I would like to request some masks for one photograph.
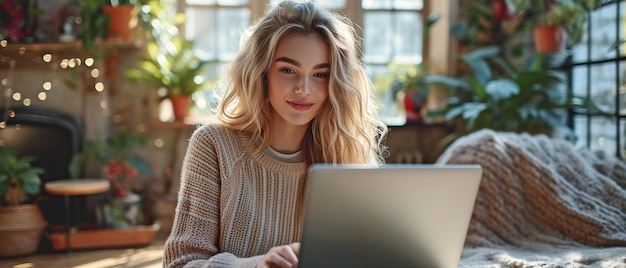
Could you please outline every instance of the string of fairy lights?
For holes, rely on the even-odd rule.
[[[82,57],[62,57],[60,52],[56,55],[51,52],[45,52],[39,47],[26,45],[10,44],[5,40],[0,40],[0,70],[7,70],[7,72],[0,71],[0,88],[4,94],[4,102],[2,105],[4,110],[3,117],[0,122],[0,129],[6,128],[8,120],[16,116],[15,111],[12,109],[18,105],[26,107],[33,105],[37,102],[42,102],[47,100],[49,94],[53,91],[55,87],[62,86],[72,88],[76,90],[82,90],[83,97],[86,91],[94,91],[98,93],[103,93],[106,89],[105,83],[101,79],[103,72],[99,69],[95,58],[90,56]],[[74,80],[70,79],[63,80],[58,78],[62,75],[54,75],[53,79],[47,79],[41,82],[41,89],[36,91],[34,95],[29,96],[27,91],[14,84],[16,69],[20,68],[21,64],[33,64],[38,67],[50,70],[56,72],[74,72],[73,75]],[[89,78],[93,79],[94,83],[83,83],[79,88],[79,73],[87,73]],[[108,113],[109,106],[107,102],[107,98],[102,98],[99,104],[104,113]],[[164,141],[160,138],[155,138],[152,143],[155,147],[159,148],[164,146]],[[147,130],[145,124],[140,124],[135,127],[138,132],[143,132]],[[82,102],[81,114],[85,113],[85,106],[86,101],[83,98]],[[115,121],[120,116],[112,115],[113,123],[120,123]]]
[[[5,116],[0,127],[5,125],[8,116],[15,114],[7,111],[16,103],[20,103],[23,106],[27,107],[32,105],[34,101],[45,101],[48,97],[48,93],[52,90],[55,83],[66,83],[66,86],[70,86],[67,81],[63,82],[53,80],[51,81],[43,81],[41,87],[41,91],[37,91],[36,96],[27,96],[25,92],[14,85],[15,75],[15,71],[18,62],[33,64],[55,71],[72,70],[77,71],[81,68],[86,68],[93,79],[98,79],[100,76],[100,70],[95,67],[95,60],[92,56],[82,59],[78,57],[66,58],[58,57],[58,59],[50,52],[45,53],[41,56],[36,56],[37,53],[32,53],[27,46],[18,46],[20,47],[10,49],[10,53],[0,53],[0,65],[8,64],[8,73],[5,77],[1,77],[0,83],[3,88],[5,101],[4,105],[5,109]],[[94,83],[94,90],[97,92],[104,92],[105,86],[101,80]],[[9,44],[5,39],[0,42],[0,50],[9,50]],[[102,103],[101,106],[106,109],[106,103]]]

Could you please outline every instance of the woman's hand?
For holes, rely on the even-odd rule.
[[[297,267],[298,263],[298,259],[300,247],[300,243],[291,243],[291,244],[280,246],[274,247],[269,250],[257,265],[256,268],[290,268]]]

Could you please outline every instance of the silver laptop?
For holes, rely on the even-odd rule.
[[[299,268],[318,267],[457,267],[459,262],[483,170],[477,165],[437,165],[387,164],[380,167],[370,167],[355,165],[333,165],[315,164],[309,168],[305,198],[305,213],[299,262]]]

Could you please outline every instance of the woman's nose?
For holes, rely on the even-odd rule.
[[[305,95],[303,96],[309,95],[311,94],[311,90],[309,84],[310,83],[308,78],[307,77],[303,77],[303,78],[298,81],[300,82],[296,85],[295,92],[296,94],[301,95]]]

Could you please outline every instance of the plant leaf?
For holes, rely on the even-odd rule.
[[[499,79],[488,82],[484,89],[493,101],[498,101],[509,98],[514,95],[519,94],[520,90],[519,86],[514,82],[510,80],[506,79]]]

